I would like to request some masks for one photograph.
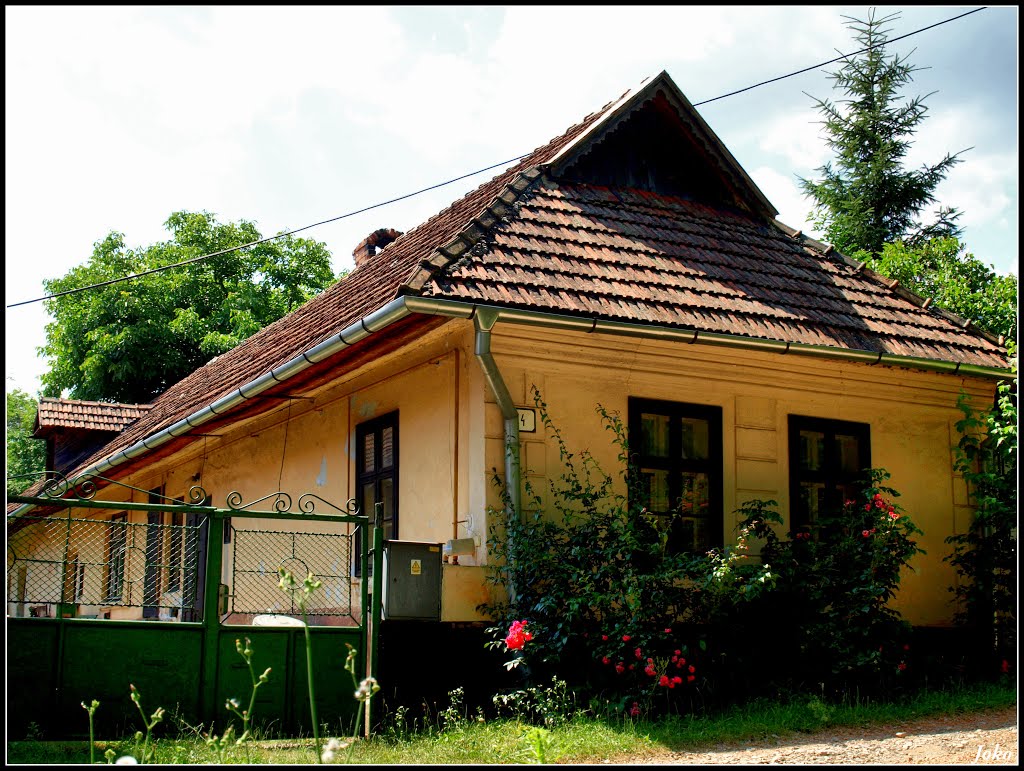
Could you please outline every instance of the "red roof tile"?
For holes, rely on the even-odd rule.
[[[47,433],[47,429],[56,428],[69,428],[118,432],[143,416],[152,408],[149,404],[127,404],[61,399],[57,398],[43,397],[39,402],[37,414],[36,433]]]

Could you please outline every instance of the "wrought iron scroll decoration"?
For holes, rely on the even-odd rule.
[[[243,511],[252,509],[256,505],[269,500],[273,500],[273,510],[279,513],[291,513],[293,499],[289,494],[282,491],[275,492],[244,504],[241,492],[233,491],[227,495],[226,501],[228,508],[234,511]],[[341,506],[335,504],[312,493],[304,493],[297,501],[297,513],[314,515],[318,513],[325,513],[316,511],[318,502],[343,515],[359,516],[359,508],[358,501],[352,497]]]
[[[42,473],[14,475],[7,479],[32,478],[39,479],[42,486],[35,497],[55,501],[94,500],[100,489],[109,486],[141,493],[147,496],[160,498],[169,505],[180,505],[185,502],[181,499],[159,494],[90,472],[85,473],[75,478],[70,478],[57,471],[49,470]],[[198,484],[191,486],[187,494],[188,505],[202,506],[209,496],[204,488]],[[121,504],[125,501],[109,501],[113,504]]]

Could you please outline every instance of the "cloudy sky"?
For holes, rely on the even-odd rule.
[[[249,219],[266,236],[329,219],[522,155],[664,69],[694,104],[825,61],[856,48],[843,16],[865,17],[866,7],[203,7],[5,7],[6,207],[6,305],[43,296],[42,279],[59,277],[90,258],[93,243],[116,230],[134,247],[167,239],[163,224],[174,210],[211,211],[222,221]],[[968,249],[1000,273],[1018,273],[1017,43],[1018,8],[991,7],[892,44],[920,68],[907,96],[928,94],[929,117],[920,128],[908,165],[934,163],[947,153],[972,148],[938,190],[943,203],[961,208]],[[791,226],[813,233],[797,183],[829,159],[811,97],[837,99],[827,75],[831,65],[697,107],[700,113]],[[438,190],[301,233],[329,245],[336,270],[351,266],[353,246],[377,227],[409,229],[491,176],[496,169]],[[49,319],[40,302],[6,309],[6,386],[36,393],[47,363],[37,356]],[[978,7],[878,7],[878,16],[900,11],[890,37],[908,34]]]

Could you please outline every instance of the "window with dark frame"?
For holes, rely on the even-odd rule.
[[[845,500],[855,499],[865,482],[865,471],[871,467],[870,442],[870,429],[869,424],[803,416],[789,415],[790,507],[790,532],[807,531],[825,511],[840,511]]]
[[[639,504],[651,513],[668,521],[668,547],[672,552],[701,553],[723,544],[722,513],[723,464],[722,451],[722,412],[720,407],[638,398],[629,398],[629,447],[634,482],[630,493],[641,497]]]
[[[104,593],[106,601],[119,601],[122,596],[125,573],[125,568],[127,544],[127,514],[123,512],[111,516],[106,560],[107,564]]]
[[[376,504],[382,504],[382,526],[385,540],[398,539],[399,531],[398,504],[398,424],[399,412],[395,411],[356,426],[356,479],[360,512],[370,517],[371,524],[376,514]],[[353,553],[354,575],[360,575],[361,534],[357,533],[357,537],[353,541]]]

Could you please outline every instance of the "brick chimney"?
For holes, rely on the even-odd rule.
[[[399,231],[388,228],[382,228],[373,232],[360,242],[352,253],[355,260],[356,269],[365,264],[376,254],[397,238],[403,234]]]

